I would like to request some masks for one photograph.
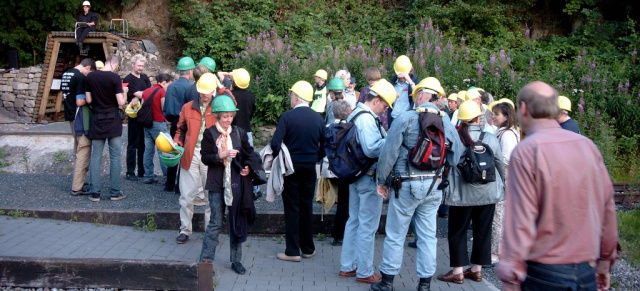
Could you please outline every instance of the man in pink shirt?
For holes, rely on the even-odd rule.
[[[558,92],[545,83],[537,81],[528,84],[519,91],[517,102],[518,106],[517,115],[526,137],[513,151],[508,170],[505,210],[505,219],[502,250],[497,272],[506,290],[609,290],[611,267],[619,255],[616,219],[613,197],[613,187],[602,157],[594,143],[586,137],[562,129],[556,120],[558,115]]]

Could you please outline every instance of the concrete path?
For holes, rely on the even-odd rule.
[[[54,258],[103,258],[157,260],[197,261],[201,250],[203,233],[194,233],[186,244],[180,245],[175,244],[176,231],[160,230],[145,232],[128,227],[33,218],[14,218],[7,216],[0,216],[0,256],[13,256]],[[243,245],[243,264],[249,272],[242,276],[236,274],[230,269],[228,236],[222,234],[214,263],[216,290],[368,290],[369,285],[356,283],[354,278],[344,279],[338,277],[340,253],[341,248],[331,246],[328,239],[324,241],[316,240],[316,257],[297,263],[284,262],[275,258],[276,253],[284,251],[284,240],[279,237],[250,237]],[[395,279],[394,285],[397,290],[415,290],[417,283],[415,264],[415,249],[406,248],[401,272]],[[451,284],[432,280],[432,290],[499,290],[485,280],[479,283],[466,280],[464,284]],[[438,266],[437,275],[449,271],[446,239],[438,239]],[[380,263],[384,236],[376,237],[376,255],[374,259],[376,266]]]

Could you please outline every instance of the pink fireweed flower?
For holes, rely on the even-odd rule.
[[[422,29],[426,28],[425,27],[425,26],[424,22],[421,22],[420,27]]]
[[[529,63],[531,67],[532,66],[536,63],[535,62],[532,58]]]
[[[627,105],[631,105],[632,103],[631,99],[630,101],[629,99],[626,103]]]
[[[501,49],[500,52],[500,58],[501,60],[505,60],[506,57],[504,49]]]
[[[434,69],[436,73],[440,71],[440,69],[438,65],[436,64],[434,64]]]
[[[597,68],[595,67],[597,66],[595,61],[591,63],[591,68],[593,69]]]
[[[374,38],[372,38],[371,43],[373,45],[375,45],[376,41],[376,39]]]
[[[584,108],[582,104],[579,104],[579,112],[583,112],[584,110]]]
[[[585,102],[583,98],[580,98],[579,103],[580,105],[584,106],[585,104]]]
[[[410,35],[408,34],[406,34],[405,38],[407,41],[410,40]]]
[[[494,65],[493,64],[495,63],[496,59],[496,57],[492,55],[490,58],[490,64]]]
[[[525,31],[525,35],[528,39],[530,36],[530,28],[528,28],[528,25]]]
[[[419,35],[417,30],[415,30],[414,32],[414,36],[416,39]]]
[[[635,48],[632,53],[633,56],[636,56],[637,55],[637,51]]]
[[[599,110],[596,111],[596,116],[598,116],[598,118],[601,114]]]
[[[442,52],[441,49],[437,44],[435,48],[435,53],[438,54]]]
[[[628,79],[627,79],[625,83],[625,88],[629,88],[630,87],[630,83]]]
[[[423,68],[426,62],[423,58],[420,63],[420,64]]]

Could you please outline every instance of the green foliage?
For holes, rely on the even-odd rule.
[[[0,168],[3,168],[8,166],[12,164],[10,163],[12,162],[6,161],[6,158],[10,156],[10,154],[7,150],[6,146],[1,148],[0,149]]]
[[[146,232],[148,231],[152,232],[156,230],[157,228],[155,213],[153,212],[149,212],[146,217],[147,218],[140,221],[141,220],[136,220],[133,222],[135,231],[136,230],[138,230]]]
[[[637,231],[640,229],[640,209],[636,209],[629,211],[621,211],[617,212],[617,219],[620,242],[623,252],[631,265],[637,268],[640,264],[640,232]]]

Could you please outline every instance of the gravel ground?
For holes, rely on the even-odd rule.
[[[147,185],[140,181],[134,182],[122,178],[122,184],[121,188],[128,197],[123,200],[114,202],[105,200],[97,203],[89,201],[87,196],[70,196],[71,175],[44,174],[10,174],[2,173],[0,177],[0,206],[10,208],[39,209],[79,209],[86,210],[99,209],[112,210],[116,209],[133,210],[179,211],[178,195],[163,191],[163,183],[152,185]],[[612,272],[612,290],[640,290],[640,270],[633,268],[626,260],[622,259],[614,265]],[[273,203],[265,202],[264,197],[256,203],[257,212],[282,211],[281,197],[277,196],[276,201]],[[499,288],[503,287],[495,273],[495,268],[484,268],[483,277]],[[447,219],[438,218],[437,237],[442,240],[447,238]],[[103,198],[108,196],[108,178],[103,176]],[[314,213],[322,213],[322,206],[314,203]],[[204,211],[204,207],[196,206],[196,211]],[[438,270],[438,274],[447,272],[449,270]],[[383,207],[383,213],[386,213],[386,203]],[[330,213],[336,212],[334,206]],[[468,247],[471,252],[471,242]],[[265,192],[264,185],[261,190]],[[413,237],[406,240],[412,241]],[[471,230],[468,237],[471,238]]]

